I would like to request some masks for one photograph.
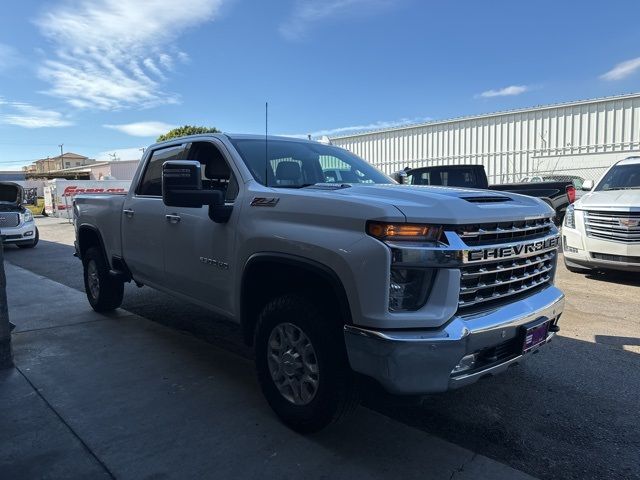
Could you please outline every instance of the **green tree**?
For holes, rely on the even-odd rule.
[[[218,133],[221,131],[214,127],[206,127],[186,125],[179,127],[175,128],[164,134],[159,136],[157,139],[158,142],[165,141],[173,138],[191,135],[209,133]]]

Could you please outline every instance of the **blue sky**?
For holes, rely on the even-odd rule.
[[[351,131],[640,91],[640,3],[636,1],[580,2],[539,1],[319,0],[137,0],[5,0],[0,21],[0,170],[16,168],[38,158],[57,155],[61,142],[66,150],[102,159],[116,150],[122,159],[133,158],[167,128],[184,124],[212,125],[229,132],[264,132],[264,101],[269,101],[270,133],[291,135],[347,133]]]

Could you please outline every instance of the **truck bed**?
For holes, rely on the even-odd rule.
[[[126,196],[126,192],[120,193],[81,194],[74,197],[75,211],[74,215],[82,219],[80,224],[76,226],[77,230],[82,225],[88,225],[98,229],[101,235],[108,258],[115,256],[122,256],[121,221],[122,212]]]

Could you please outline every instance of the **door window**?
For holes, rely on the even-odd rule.
[[[136,191],[136,195],[153,196],[162,196],[162,166],[164,162],[172,160],[184,160],[185,144],[159,149],[154,151],[146,167],[145,171]]]

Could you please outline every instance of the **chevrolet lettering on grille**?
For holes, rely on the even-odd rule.
[[[518,257],[524,255],[534,254],[559,247],[559,236],[553,236],[533,242],[481,249],[466,251],[465,263],[492,260],[507,259],[513,257]]]

